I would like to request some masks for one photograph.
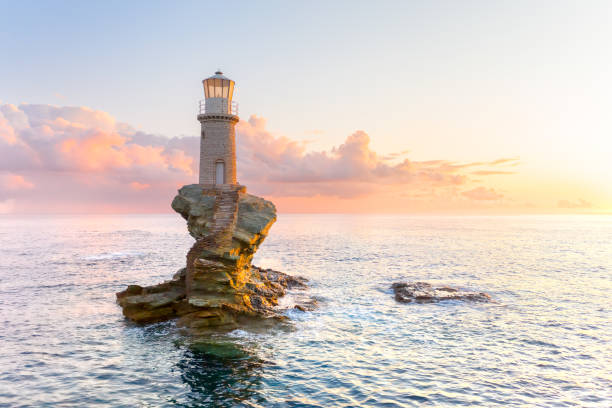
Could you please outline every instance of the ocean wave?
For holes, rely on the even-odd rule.
[[[138,251],[118,251],[120,252],[103,253],[87,256],[82,259],[89,261],[95,261],[108,260],[121,259],[135,257],[143,256],[147,253]]]

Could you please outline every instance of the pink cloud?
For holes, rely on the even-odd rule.
[[[350,198],[374,193],[387,186],[402,186],[415,192],[425,189],[452,189],[470,182],[469,174],[462,172],[467,168],[496,166],[494,163],[504,163],[512,159],[501,159],[495,162],[471,163],[464,164],[445,160],[415,161],[405,159],[395,164],[390,163],[390,159],[395,159],[406,154],[406,150],[397,154],[379,155],[370,148],[370,136],[362,131],[358,131],[349,136],[344,143],[329,150],[317,152],[307,151],[305,143],[293,141],[285,137],[272,135],[265,127],[265,119],[258,117],[251,117],[248,121],[239,123],[238,134],[239,180],[265,194],[273,196],[310,196],[317,195]]]
[[[137,182],[131,182],[130,185],[131,188],[138,191],[147,189],[151,187],[150,184],[146,184]]]
[[[112,169],[128,168],[135,166],[158,166],[167,167],[167,159],[163,154],[163,147],[143,146],[135,144],[128,144],[128,138],[113,132],[105,132],[98,129],[86,132],[78,138],[65,139],[56,145],[62,165],[82,171],[101,171]]]
[[[10,125],[7,119],[3,116],[0,111],[0,140],[9,145],[13,145],[17,143],[17,138],[15,134],[14,130]]]
[[[117,122],[109,114],[84,107],[61,107],[46,105],[16,105],[0,105],[0,199],[9,200],[4,208],[13,208],[17,211],[38,211],[37,204],[44,211],[92,211],[143,209],[162,211],[166,210],[177,185],[193,183],[196,171],[197,137],[170,138],[138,132],[131,126]],[[44,197],[44,206],[39,199]]]
[[[502,194],[498,193],[492,188],[487,188],[481,186],[468,191],[465,191],[460,194],[472,200],[485,201],[498,200],[504,197]]]
[[[84,107],[66,107],[24,104],[19,106],[0,104],[0,175],[0,200],[4,200],[4,209],[12,208],[18,211],[86,212],[107,211],[169,211],[169,204],[178,186],[196,182],[199,151],[199,136],[169,137],[138,131],[130,125],[117,122],[110,114]],[[369,134],[359,130],[347,137],[344,143],[325,151],[310,151],[306,142],[294,140],[269,132],[264,118],[253,116],[247,121],[241,121],[237,127],[238,180],[253,193],[294,203],[299,199],[318,197],[332,204],[333,200],[366,199],[383,196],[386,201],[401,197],[427,204],[432,200],[444,202],[497,194],[492,190],[459,192],[473,185],[472,172],[494,172],[497,165],[512,165],[516,159],[501,159],[491,162],[462,163],[446,160],[412,161],[405,157],[407,152],[380,154],[371,149]],[[194,133],[198,133],[198,125],[194,122]]]
[[[17,190],[30,189],[34,188],[34,184],[30,182],[20,175],[11,173],[7,173],[5,174],[0,174],[0,189],[9,190]]]

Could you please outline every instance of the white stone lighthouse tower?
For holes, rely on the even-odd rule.
[[[205,100],[200,102],[198,120],[201,124],[201,139],[199,185],[236,185],[236,160],[235,125],[239,120],[236,103],[232,99],[235,82],[224,76],[222,72],[218,71],[212,76],[203,80]]]

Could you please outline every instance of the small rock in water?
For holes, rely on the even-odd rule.
[[[392,284],[392,289],[394,290],[395,298],[398,302],[407,303],[415,302],[418,303],[433,303],[446,300],[461,300],[468,301],[487,302],[491,301],[491,297],[487,294],[483,292],[474,292],[458,290],[458,289],[446,286],[434,286],[425,282],[401,282]]]
[[[314,299],[310,299],[310,300],[295,304],[294,309],[299,310],[303,312],[312,311],[316,309],[318,304],[318,302]]]

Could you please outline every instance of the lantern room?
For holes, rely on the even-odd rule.
[[[205,96],[205,102],[200,104],[200,114],[224,114],[237,115],[237,109],[236,104],[232,100],[235,82],[229,78],[225,77],[221,71],[217,71],[213,76],[203,80],[203,84]]]

